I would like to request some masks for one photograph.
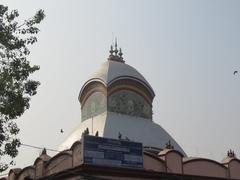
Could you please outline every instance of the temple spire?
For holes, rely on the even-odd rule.
[[[111,56],[112,55],[113,55],[114,50],[113,52],[113,46],[111,44],[110,48],[110,52],[109,50]]]
[[[168,149],[174,149],[174,146],[172,145],[170,139],[167,144],[166,142],[166,144],[165,148]]]
[[[113,49],[113,45],[110,46],[109,54],[110,53],[108,60],[111,61],[115,61],[124,63],[126,61],[124,61],[122,56],[123,54],[121,48],[118,50],[117,38],[115,38],[114,51]]]
[[[121,59],[123,59],[122,56],[123,54],[121,48],[119,50],[119,54],[117,55],[119,55]]]
[[[115,38],[115,48],[114,53],[115,51],[115,55],[116,57],[118,52],[117,43],[117,38]]]
[[[227,156],[231,158],[235,158],[236,157],[234,152],[231,148],[227,153]]]

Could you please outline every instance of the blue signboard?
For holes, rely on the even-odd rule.
[[[83,163],[86,164],[104,165],[109,166],[129,167],[134,168],[143,168],[143,148],[142,143],[135,142],[123,140],[119,140],[100,137],[92,136],[84,136],[83,139]]]

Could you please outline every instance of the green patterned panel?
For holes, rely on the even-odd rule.
[[[106,98],[103,94],[99,92],[95,92],[87,99],[82,109],[82,114],[81,112],[82,120],[83,121],[90,118],[102,113],[106,111],[107,107],[106,102]]]
[[[120,91],[113,94],[108,98],[108,111],[115,112],[132,116],[143,117],[143,118],[152,119],[152,107],[147,103],[143,97],[134,92],[130,91],[122,90],[124,91]]]

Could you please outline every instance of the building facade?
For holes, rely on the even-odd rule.
[[[155,123],[152,117],[152,104],[155,94],[151,86],[143,76],[134,68],[126,64],[123,59],[121,49],[118,49],[116,43],[114,49],[111,45],[110,54],[108,60],[99,67],[90,77],[82,87],[78,99],[81,105],[81,124],[59,147],[59,153],[51,158],[44,149],[40,156],[36,158],[35,162],[31,165],[22,169],[11,169],[7,177],[2,179],[14,180],[33,179],[67,179],[71,180],[78,179],[119,179],[123,180],[132,179],[204,179],[240,179],[240,160],[236,158],[234,153],[231,149],[221,163],[213,160],[204,158],[188,157],[182,148],[161,126]],[[104,164],[85,164],[81,159],[83,155],[83,142],[80,140],[82,136],[96,136],[108,138],[124,140],[132,142],[141,142],[143,145],[143,168],[130,168],[114,166],[107,166]]]

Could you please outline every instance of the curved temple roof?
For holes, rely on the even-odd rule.
[[[88,127],[92,136],[98,131],[100,137],[105,137],[109,138],[118,139],[118,134],[121,133],[123,138],[127,137],[131,140],[138,142],[142,142],[144,146],[153,147],[157,147],[163,149],[167,142],[171,141],[172,144],[176,150],[181,152],[185,156],[187,155],[177,142],[159,125],[151,121],[149,121],[143,118],[136,117],[132,117],[127,115],[123,115],[110,112],[106,112],[92,118],[88,119],[81,123],[64,142],[60,145],[59,150],[61,151],[70,148],[75,141],[79,140],[81,136],[83,131]]]

